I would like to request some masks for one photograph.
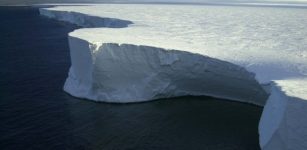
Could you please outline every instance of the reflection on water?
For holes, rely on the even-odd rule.
[[[70,63],[66,34],[75,28],[40,16],[36,8],[24,7],[0,7],[0,117],[0,149],[98,149],[109,150],[138,149],[142,150],[147,149],[203,149],[222,150],[259,149],[257,128],[262,108],[250,105],[204,97],[187,97],[159,100],[146,103],[132,104],[117,104],[97,103],[74,98],[64,93],[62,89]]]

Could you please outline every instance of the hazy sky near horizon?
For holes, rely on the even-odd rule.
[[[77,2],[75,3],[81,2],[85,3],[96,2],[108,3],[115,2],[121,2],[125,3],[134,2],[169,2],[174,3],[178,2],[183,3],[200,3],[204,2],[211,3],[219,2],[230,3],[244,2],[245,3],[263,3],[261,2],[268,3],[266,2],[273,3],[307,3],[307,0],[0,0],[0,5],[12,4],[15,5],[30,4],[49,3],[64,3]]]

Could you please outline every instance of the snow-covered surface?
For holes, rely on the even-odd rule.
[[[304,117],[307,105],[307,25],[307,9],[215,6],[171,5],[126,5],[111,4],[107,5],[67,6],[41,9],[41,14],[52,18],[77,24],[88,28],[79,29],[69,34],[72,64],[64,90],[75,96],[99,101],[118,102],[129,102],[142,101],[160,98],[185,95],[209,95],[263,105],[266,100],[266,94],[260,86],[271,88],[264,88],[271,94],[264,109],[259,128],[261,149],[291,149],[300,150],[307,149],[307,121]],[[119,24],[122,26],[112,26],[112,24]],[[102,25],[109,28],[101,28]]]
[[[111,42],[150,46],[182,50],[205,55],[234,63],[244,67],[251,72],[255,72],[258,80],[262,83],[267,83],[273,80],[280,80],[291,77],[299,77],[307,75],[307,35],[306,18],[307,9],[268,8],[213,6],[171,5],[120,5],[115,4],[111,5],[77,6],[68,6],[49,8],[48,10],[58,11],[75,12],[106,18],[113,18],[131,21],[135,23],[124,29],[114,30],[100,28],[75,30],[71,35],[88,41],[92,43],[98,42],[103,43]],[[79,20],[72,17],[66,19],[74,22]]]

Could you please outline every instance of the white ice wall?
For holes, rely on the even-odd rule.
[[[204,95],[234,100],[251,103],[259,105],[264,105],[267,95],[254,78],[254,74],[248,72],[243,68],[233,64],[201,55],[177,50],[167,50],[160,48],[127,44],[105,43],[99,45],[95,45],[78,38],[71,36],[69,38],[71,49],[72,64],[69,75],[64,87],[64,90],[75,96],[89,99],[97,101],[116,102],[133,102],[146,101],[160,98],[164,98],[188,95]]]
[[[58,20],[68,22],[77,25],[81,27],[89,28],[96,27],[104,27],[119,28],[126,27],[130,24],[132,24],[132,22],[131,21],[105,17],[103,18],[95,16],[85,14],[76,12],[58,11],[52,11],[52,12],[46,9],[39,9],[41,15],[43,15],[50,18],[54,18]]]
[[[307,101],[299,96],[295,96],[292,92],[282,87],[282,85],[287,84],[296,84],[301,86],[305,86],[307,82],[300,80],[290,80],[290,82],[280,81],[276,81],[276,83],[273,83],[272,90],[271,94],[264,108],[260,122],[259,127],[260,141],[260,145],[263,150],[303,150],[307,149],[307,119],[304,114],[307,114]],[[303,94],[307,94],[307,91],[301,91],[300,95]]]

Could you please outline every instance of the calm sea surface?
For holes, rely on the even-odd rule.
[[[47,150],[60,150],[64,149],[89,150],[93,149],[110,150],[192,150],[196,149],[205,150],[259,150],[257,128],[262,108],[250,105],[205,97],[186,97],[160,100],[137,104],[114,104],[98,103],[74,98],[65,93],[62,89],[70,64],[69,49],[67,43],[67,33],[71,31],[76,27],[45,18],[39,15],[37,8],[25,7],[0,7],[0,150],[36,150],[40,149]]]

